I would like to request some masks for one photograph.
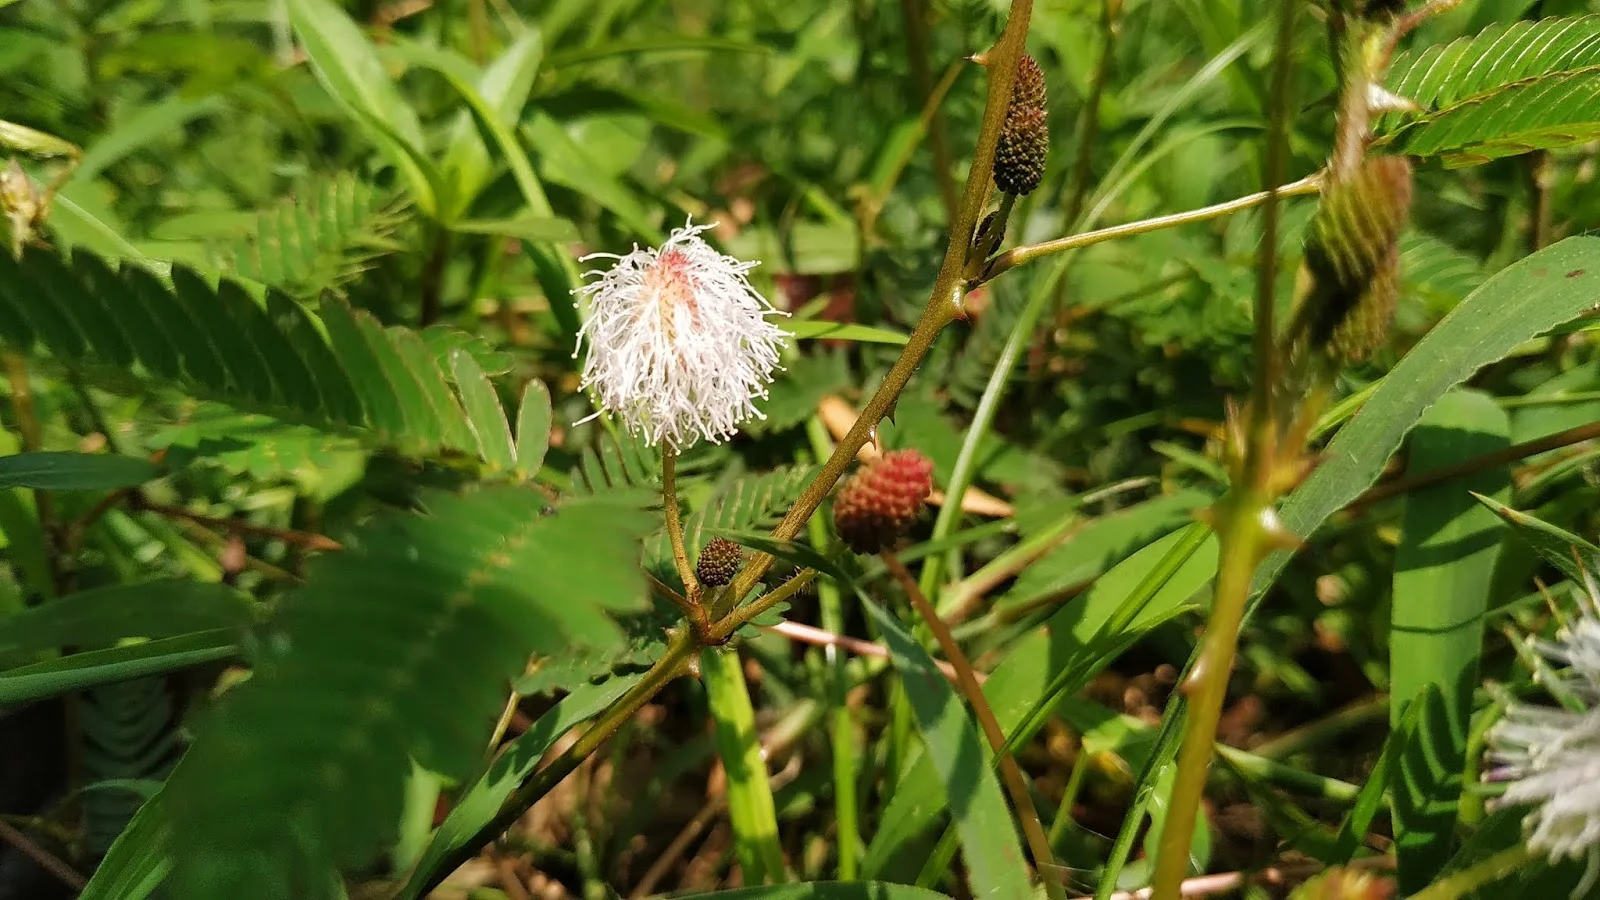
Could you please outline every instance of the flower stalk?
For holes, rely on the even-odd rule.
[[[662,461],[663,498],[666,529],[673,554],[675,566],[685,590],[683,607],[688,615],[695,634],[703,638],[710,633],[710,623],[702,599],[702,589],[693,566],[689,561],[684,540],[676,484],[676,449],[669,445],[663,448]]]

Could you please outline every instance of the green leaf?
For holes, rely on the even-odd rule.
[[[776,324],[798,339],[827,339],[898,345],[904,345],[908,340],[908,336],[899,332],[871,326],[815,320],[780,319]]]
[[[474,338],[441,328],[428,329],[426,337],[403,327],[384,328],[372,314],[329,296],[315,313],[280,293],[268,290],[264,304],[230,280],[213,288],[190,269],[173,267],[170,287],[131,262],[114,271],[95,255],[79,252],[68,262],[47,249],[28,249],[20,260],[0,254],[0,345],[25,355],[46,357],[114,390],[125,391],[147,382],[180,388],[193,397],[225,403],[237,411],[260,413],[422,456],[452,450],[476,457],[483,451],[460,397],[440,366],[449,366],[448,348],[463,347],[486,372],[498,354],[485,353]],[[480,409],[489,396],[476,392],[472,402]]]
[[[785,869],[769,775],[738,653],[730,649],[710,648],[700,654],[701,679],[706,691],[708,707],[713,722],[716,747],[727,776],[728,810],[734,833],[736,850],[745,879],[755,882],[784,880]]]
[[[394,838],[411,761],[446,778],[465,778],[480,765],[484,741],[504,703],[506,685],[521,671],[530,652],[551,653],[571,643],[604,644],[620,637],[608,614],[638,608],[644,596],[643,578],[636,565],[637,541],[655,520],[638,509],[599,499],[574,500],[550,511],[541,493],[506,485],[463,496],[430,495],[427,514],[382,517],[357,534],[345,552],[315,558],[304,586],[284,600],[278,619],[283,631],[249,681],[231,691],[201,731],[169,786],[176,896],[325,897],[335,869],[365,863],[382,840]],[[280,812],[272,817],[239,816],[236,811],[267,803]]]
[[[306,426],[288,424],[268,416],[238,412],[222,404],[203,402],[195,407],[184,422],[157,430],[148,439],[149,449],[165,448],[164,465],[177,470],[198,462],[216,465],[233,474],[246,474],[261,481],[293,481],[312,494],[325,497],[342,490],[359,477],[365,454],[354,439],[330,435]]]
[[[516,238],[532,242],[548,242],[569,243],[577,241],[580,237],[577,227],[569,220],[555,217],[535,215],[525,215],[503,219],[470,219],[456,220],[450,228],[459,233],[477,234]]]
[[[457,116],[441,166],[452,188],[446,211],[452,221],[464,215],[489,181],[493,166],[491,155],[478,129],[485,126],[500,128],[492,136],[513,167],[526,196],[532,170],[510,130],[520,119],[543,55],[543,44],[537,28],[525,30],[484,72],[471,93],[482,101]],[[536,205],[535,197],[527,196],[531,212],[548,216],[549,208],[535,182],[530,182],[541,205]],[[451,84],[460,84],[459,79],[453,79]]]
[[[17,568],[22,579],[33,592],[47,599],[57,596],[52,564],[46,550],[43,530],[33,504],[33,495],[22,489],[0,490],[0,529],[5,535],[7,556]]]
[[[224,270],[266,285],[277,287],[299,297],[314,298],[325,289],[336,288],[360,275],[372,260],[403,247],[392,237],[406,220],[403,204],[398,197],[345,175],[306,186],[292,201],[285,201],[256,215],[245,235],[215,246],[212,256]]]
[[[664,237],[631,188],[595,167],[581,146],[572,139],[558,122],[543,113],[536,113],[522,125],[522,134],[537,153],[539,172],[545,180],[571,189],[599,204],[616,215],[625,226],[652,244],[659,244]]]
[[[1084,525],[1025,568],[1012,586],[995,604],[998,609],[1024,607],[1092,581],[1133,553],[1190,521],[1194,510],[1213,499],[1203,491],[1183,491],[1173,495],[1159,497],[1103,516]]]
[[[1467,751],[1467,740],[1484,632],[1483,620],[1500,544],[1500,530],[1494,516],[1473,500],[1473,492],[1508,497],[1511,489],[1509,466],[1502,465],[1413,492],[1406,497],[1401,540],[1396,550],[1390,642],[1391,722],[1398,728],[1410,705],[1432,692],[1432,707],[1419,716],[1415,739],[1427,742],[1426,767],[1399,766],[1393,786],[1393,814],[1400,889],[1411,894],[1429,883],[1449,857]],[[1413,435],[1408,473],[1420,474],[1509,447],[1510,418],[1490,396],[1472,391],[1451,391],[1423,415]],[[1402,758],[1413,759],[1416,752],[1409,747]]]
[[[1331,865],[1341,865],[1349,862],[1361,847],[1378,812],[1384,805],[1393,773],[1399,771],[1399,758],[1407,746],[1415,746],[1413,739],[1417,724],[1428,704],[1438,702],[1437,688],[1425,687],[1422,696],[1408,706],[1385,740],[1377,762],[1357,795],[1354,803],[1342,822],[1329,857],[1323,861]]]
[[[1507,155],[1583,142],[1600,132],[1596,98],[1600,91],[1600,15],[1492,25],[1476,35],[1402,55],[1392,65],[1386,81],[1389,90],[1418,104],[1425,111],[1415,114],[1389,113],[1375,123],[1375,133],[1401,152],[1424,156],[1443,156],[1447,165],[1465,165]]]
[[[784,368],[769,387],[767,397],[753,401],[763,417],[751,419],[741,426],[741,431],[759,437],[784,431],[799,425],[816,414],[820,401],[829,394],[841,393],[853,383],[848,359],[843,352],[827,352],[800,356],[784,362]]]
[[[101,135],[94,143],[88,146],[72,175],[74,180],[91,181],[111,165],[144,147],[157,141],[170,140],[190,121],[219,112],[226,108],[222,98],[213,96],[195,99],[175,94],[119,119],[115,126]]]
[[[139,485],[158,476],[161,468],[145,459],[107,454],[90,454],[70,452],[39,451],[22,453],[0,458],[0,488],[22,487],[46,490],[106,490]]]
[[[643,38],[600,42],[589,46],[552,53],[549,60],[550,69],[556,69],[575,66],[623,55],[666,53],[698,53],[714,51],[760,55],[771,54],[772,48],[766,45],[734,39],[711,36],[697,36],[677,34],[661,34]]]
[[[503,804],[527,778],[531,777],[550,748],[571,729],[598,714],[639,681],[642,675],[613,677],[600,684],[578,686],[503,750],[486,772],[465,790],[435,834],[402,888],[396,895],[396,900],[417,900],[443,861],[493,819]]]
[[[548,390],[541,380],[533,379],[524,388],[518,410],[516,428],[516,469],[523,478],[532,478],[537,474],[548,448],[553,414]]]
[[[1553,149],[1585,143],[1600,135],[1600,67],[1587,70],[1510,84],[1491,94],[1474,98],[1430,114],[1419,116],[1391,136],[1385,147],[1391,151],[1420,157],[1441,157],[1448,167],[1466,166],[1541,149]]]
[[[1589,310],[1600,295],[1600,237],[1570,237],[1498,272],[1441,321],[1391,370],[1361,408],[1338,432],[1322,453],[1325,460],[1282,506],[1280,515],[1287,530],[1308,538],[1327,517],[1357,497],[1378,478],[1389,458],[1426,409],[1482,367],[1502,359],[1526,341]],[[1257,595],[1271,584],[1290,557],[1286,551],[1270,556],[1253,581]]]
[[[520,695],[531,697],[569,691],[628,672],[640,670],[656,662],[668,650],[667,637],[669,629],[681,623],[682,617],[675,608],[659,605],[644,613],[616,618],[625,635],[624,641],[596,647],[574,645],[536,659],[527,672],[513,682],[513,690]]]
[[[1492,25],[1479,33],[1445,44],[1409,51],[1395,58],[1385,78],[1386,88],[1428,110],[1442,110],[1520,82],[1600,66],[1600,15],[1571,18],[1551,18]],[[1380,134],[1391,130],[1404,116],[1391,112],[1376,123]]]
[[[8,149],[43,157],[71,157],[79,155],[79,149],[73,144],[48,133],[5,120],[0,120],[0,146]]]
[[[238,634],[235,629],[208,631],[81,653],[13,669],[0,674],[0,706],[15,705],[88,688],[151,675],[164,674],[238,655]]]
[[[934,804],[949,811],[958,834],[974,897],[1024,899],[1033,895],[1015,825],[989,761],[991,755],[961,702],[925,650],[895,617],[863,594],[858,594],[863,610],[883,636],[925,742],[926,756],[938,773],[943,802]],[[903,780],[894,795],[906,786]]]
[[[329,0],[287,0],[290,20],[316,75],[332,97],[366,129],[401,172],[420,208],[431,217],[440,213],[440,175],[424,154],[425,141],[419,120],[389,78],[371,42],[341,8]]]
[[[775,524],[813,478],[818,468],[811,466],[779,467],[767,473],[737,475],[723,480],[697,510],[683,521],[683,543],[692,560],[717,531],[751,531]],[[672,553],[669,539],[664,530],[650,546],[646,565],[662,578],[677,581],[672,569]]]
[[[515,135],[514,126],[520,117],[542,50],[535,34],[519,39],[484,75],[480,83],[495,96],[494,102],[463,79],[458,66],[437,64],[438,53],[421,56],[415,59],[437,72],[461,97],[476,128],[489,136],[510,169],[530,212],[537,216],[550,217],[552,212],[542,187],[534,173],[532,165]],[[456,171],[457,181],[449,190],[445,221],[453,225],[455,218],[464,213],[488,181],[488,153],[479,139],[478,150],[463,149],[456,161],[465,168]]]
[[[1442,896],[1457,896],[1471,900],[1501,900],[1505,898],[1575,897],[1574,886],[1582,884],[1589,862],[1582,856],[1553,863],[1541,857],[1515,852],[1523,842],[1526,808],[1508,807],[1493,812],[1465,843],[1438,880]],[[1459,884],[1450,884],[1451,876],[1461,879]],[[1498,865],[1490,864],[1493,859],[1501,860]]]
[[[919,887],[885,882],[808,882],[796,884],[752,887],[698,894],[677,894],[677,900],[947,900],[945,895]]]
[[[118,836],[96,868],[89,882],[79,895],[79,900],[142,900],[155,892],[172,867],[168,848],[170,838],[162,805],[164,797],[159,792],[144,803],[128,825]]]
[[[479,445],[480,455],[493,471],[509,471],[516,465],[516,451],[507,419],[490,382],[474,358],[466,350],[458,349],[451,354],[451,369],[470,425]]]
[[[236,591],[224,585],[173,580],[158,580],[109,586],[66,595],[0,620],[0,657],[12,653],[66,647],[93,647],[132,637],[161,638],[214,629],[241,628],[253,622],[252,608]]]
[[[1529,514],[1517,511],[1489,497],[1474,495],[1478,501],[1512,527],[1514,533],[1534,550],[1547,562],[1576,584],[1583,584],[1587,577],[1600,577],[1600,548],[1578,536]]]

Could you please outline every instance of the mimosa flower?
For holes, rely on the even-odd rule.
[[[1496,804],[1533,806],[1523,823],[1527,848],[1555,860],[1593,855],[1600,846],[1600,592],[1586,572],[1586,596],[1581,596],[1579,617],[1562,629],[1556,641],[1535,641],[1532,646],[1543,656],[1564,669],[1558,677],[1561,692],[1581,702],[1582,711],[1532,704],[1513,703],[1488,735],[1490,767],[1484,779],[1509,784]]]
[[[698,235],[712,226],[696,226],[691,223],[674,231],[659,249],[635,249],[627,255],[595,253],[583,259],[615,258],[613,268],[585,273],[601,277],[573,292],[584,299],[589,316],[579,335],[577,353],[588,343],[581,387],[593,390],[603,412],[614,412],[632,433],[644,435],[650,445],[662,442],[680,450],[703,438],[717,442],[736,434],[738,424],[761,415],[753,400],[765,397],[788,334],[767,319],[780,314],[750,284],[745,274],[757,265],[719,253]]]

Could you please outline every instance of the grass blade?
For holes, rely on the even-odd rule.
[[[1484,614],[1500,542],[1500,529],[1494,515],[1473,500],[1472,492],[1506,498],[1510,492],[1509,467],[1501,466],[1412,493],[1406,500],[1402,538],[1396,552],[1390,648],[1391,674],[1391,722],[1398,728],[1410,706],[1434,688],[1429,708],[1423,710],[1391,783],[1400,889],[1409,893],[1423,888],[1448,860],[1466,754],[1466,742],[1482,643]],[[1470,390],[1447,393],[1420,421],[1412,440],[1410,471],[1424,472],[1502,449],[1510,444],[1510,418],[1489,396]],[[1427,742],[1428,754],[1419,754],[1419,742]]]
[[[420,121],[389,78],[371,42],[343,10],[329,0],[288,0],[290,20],[318,77],[333,98],[367,128],[401,172],[422,211],[432,217],[439,213],[439,177],[436,169],[423,153],[425,143]]]
[[[701,653],[701,679],[706,689],[709,708],[713,721],[716,745],[727,775],[728,808],[744,878],[747,882],[784,881],[785,870],[770,782],[738,653],[732,650],[708,649]]]
[[[599,684],[584,684],[575,689],[507,746],[486,772],[464,791],[421,855],[402,888],[395,895],[396,900],[417,900],[443,861],[498,814],[502,804],[526,780],[534,774],[549,748],[572,728],[597,715],[640,680],[642,675],[612,677]]]
[[[987,898],[1026,898],[1032,895],[1018,835],[989,760],[990,755],[963,705],[926,651],[894,616],[863,595],[859,598],[868,617],[882,633],[927,748],[926,756],[937,770],[963,851],[974,896]]]

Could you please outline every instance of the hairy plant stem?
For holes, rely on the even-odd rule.
[[[959,688],[966,698],[993,752],[1029,846],[1030,853],[1050,900],[1065,900],[1066,896],[1046,833],[1032,799],[1027,782],[1013,755],[1007,750],[1005,735],[984,695],[970,662],[909,571],[893,552],[885,550],[879,555],[889,571],[901,585],[919,615],[933,633],[946,659],[955,671]]]
[[[723,643],[730,639],[738,630],[776,606],[794,596],[816,577],[817,573],[814,569],[805,569],[786,581],[776,589],[720,619],[710,631],[710,643]]]
[[[1345,512],[1361,509],[1377,502],[1477,472],[1578,443],[1600,438],[1600,423],[1589,423],[1537,439],[1524,442],[1447,466],[1398,478],[1371,488],[1346,505]]]
[[[836,446],[815,477],[771,534],[777,540],[793,540],[828,494],[893,405],[944,326],[964,316],[963,302],[968,287],[963,272],[971,246],[973,231],[990,194],[992,165],[1018,65],[1024,49],[1033,0],[1013,0],[1005,29],[985,61],[990,74],[982,125],[960,208],[948,231],[946,254],[923,314],[896,362],[859,415],[857,421]],[[728,589],[731,596],[742,597],[748,593],[775,561],[770,554],[757,553]]]
[[[3,819],[0,819],[0,840],[14,847],[21,853],[75,892],[81,891],[87,885],[87,879],[60,858],[42,847],[23,832]]]
[[[665,524],[677,571],[685,589],[684,602],[681,606],[687,614],[695,634],[704,640],[710,632],[710,623],[702,598],[702,588],[687,554],[683,534],[676,483],[676,450],[669,445],[664,447],[662,457],[662,475]]]
[[[494,841],[530,807],[569,775],[591,754],[669,683],[688,672],[702,645],[688,630],[674,632],[664,654],[631,689],[610,706],[572,745],[542,767],[504,802],[495,816],[469,839],[452,850],[429,876],[423,894],[436,887],[452,872],[475,855],[480,848]]]
[[[1232,487],[1211,511],[1219,540],[1219,568],[1209,617],[1198,660],[1182,687],[1188,707],[1167,818],[1160,835],[1152,884],[1152,900],[1178,900],[1188,870],[1191,839],[1201,805],[1218,724],[1255,571],[1268,552],[1285,540],[1275,512],[1275,471],[1280,464],[1280,426],[1275,411],[1280,374],[1274,318],[1280,185],[1287,167],[1287,143],[1293,40],[1299,0],[1280,0],[1277,11],[1278,20],[1272,76],[1264,176],[1267,187],[1259,249],[1255,309],[1255,376],[1248,408],[1232,435]]]
[[[1265,190],[1222,203],[1068,236],[1035,244],[1018,246],[993,257],[977,279],[977,284],[983,284],[1024,263],[1048,256],[1118,238],[1134,236],[1181,225],[1211,220],[1265,204],[1270,198],[1315,194],[1322,188],[1323,173],[1318,172],[1272,190]]]
[[[1235,656],[1238,630],[1246,607],[1253,573],[1270,548],[1269,535],[1263,521],[1262,493],[1247,488],[1224,499],[1218,510],[1220,566],[1215,587],[1212,613],[1209,617],[1198,661],[1183,687],[1188,707],[1184,734],[1177,761],[1177,776],[1168,805],[1168,815],[1159,841],[1152,897],[1156,900],[1177,900],[1179,888],[1188,871],[1190,845],[1213,752],[1214,737]]]

